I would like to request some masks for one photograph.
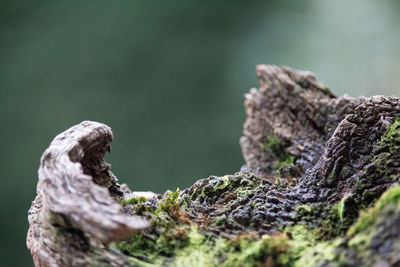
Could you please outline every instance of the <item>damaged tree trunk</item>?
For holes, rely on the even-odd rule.
[[[239,172],[221,177],[212,176],[198,181],[192,186],[182,191],[167,192],[163,195],[133,192],[125,185],[120,185],[103,158],[113,138],[111,129],[103,124],[87,121],[73,127],[57,136],[42,156],[36,197],[29,212],[29,227],[27,242],[36,266],[304,266],[400,266],[400,260],[400,150],[400,98],[379,96],[355,99],[348,96],[336,97],[325,87],[317,82],[313,74],[284,67],[261,65],[256,68],[261,88],[252,90],[246,96],[245,105],[247,116],[240,142],[246,164]]]

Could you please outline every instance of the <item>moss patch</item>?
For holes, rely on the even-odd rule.
[[[267,142],[264,143],[262,147],[264,149],[268,148],[278,159],[278,163],[276,167],[276,170],[278,170],[282,167],[288,164],[294,164],[294,158],[286,153],[285,149],[282,143],[278,138],[270,136],[267,137]]]
[[[130,204],[135,205],[139,203],[143,203],[148,200],[147,199],[147,198],[142,196],[140,197],[135,197],[128,200],[124,200],[122,203],[123,206]]]
[[[377,154],[374,159],[375,163],[376,161],[378,175],[381,177],[388,177],[393,179],[397,178],[398,180],[400,174],[398,166],[396,169],[397,163],[399,161],[400,145],[400,118],[397,118],[391,125],[385,134],[382,138],[376,150]]]
[[[135,235],[128,241],[123,241],[118,244],[118,248],[124,253],[130,256],[133,263],[140,266],[226,266],[313,266],[324,261],[338,261],[339,257],[333,252],[340,241],[330,242],[318,241],[315,231],[300,225],[292,227],[288,227],[284,232],[277,235],[265,235],[260,237],[254,233],[243,235],[239,235],[232,239],[222,238],[211,238],[204,234],[197,226],[170,229],[154,240],[142,234]],[[178,229],[182,231],[180,235],[176,232],[171,232],[171,230],[176,231]]]
[[[371,227],[375,222],[377,218],[380,213],[385,207],[393,205],[400,208],[400,185],[391,189],[384,193],[376,203],[374,207],[368,209],[361,212],[360,216],[356,223],[349,229],[348,234],[350,236],[354,236],[354,235],[363,231]]]
[[[213,188],[214,193],[215,192],[227,189],[232,189],[233,187],[232,181],[230,180],[228,175],[224,175],[226,176],[221,177],[221,181],[223,181],[217,185]]]
[[[183,223],[177,215],[182,211],[179,205],[179,196],[176,192],[168,194],[159,204],[159,208],[150,213],[154,215],[153,230],[149,233],[145,233],[134,235],[128,240],[118,243],[117,247],[124,253],[130,256],[133,263],[139,266],[257,266],[323,266],[327,265],[338,266],[346,264],[346,255],[340,250],[345,246],[364,256],[370,253],[370,242],[376,231],[376,220],[384,220],[387,212],[400,209],[400,186],[388,190],[377,202],[375,206],[362,212],[360,217],[347,233],[347,238],[337,238],[325,241],[320,239],[320,228],[311,229],[300,224],[286,228],[281,234],[258,236],[255,232],[230,238],[214,237],[210,236],[194,223]],[[346,211],[351,205],[351,197],[344,197],[339,203],[332,208],[331,216],[335,216],[336,220],[346,221]],[[315,207],[307,205],[299,205],[296,210],[302,216],[315,216],[316,212]]]
[[[158,264],[175,255],[175,253],[178,249],[187,245],[189,226],[180,220],[183,212],[181,209],[179,202],[179,192],[177,189],[175,192],[171,192],[166,195],[163,200],[157,203],[157,209],[154,209],[148,206],[142,201],[134,200],[136,204],[136,214],[144,216],[152,222],[152,229],[149,231],[142,234],[135,234],[127,240],[119,242],[116,245],[121,252],[135,258],[136,264],[139,261],[143,261],[143,263],[151,263]]]

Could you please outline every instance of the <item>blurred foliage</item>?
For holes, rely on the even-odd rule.
[[[1,165],[2,175],[0,219],[0,262],[2,266],[28,266],[33,263],[25,245],[27,225],[27,211],[34,196],[40,155],[55,135],[73,125],[87,119],[103,122],[112,127],[115,134],[112,152],[108,159],[120,181],[128,183],[132,189],[162,192],[168,189],[185,188],[198,179],[212,174],[221,175],[237,171],[243,163],[238,141],[245,116],[243,110],[243,95],[251,87],[257,86],[254,65],[262,63],[285,65],[314,71],[319,79],[332,87],[337,94],[348,93],[352,95],[398,94],[400,23],[398,0],[381,2],[360,0],[266,1],[67,1],[20,1],[2,0],[0,4],[0,115],[2,146]]]

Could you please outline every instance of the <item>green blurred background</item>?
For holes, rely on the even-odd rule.
[[[54,136],[73,125],[85,120],[101,121],[112,127],[115,135],[112,152],[108,159],[120,181],[128,183],[133,190],[150,190],[161,193],[167,189],[185,188],[198,179],[214,174],[221,175],[238,171],[243,162],[238,142],[244,118],[243,94],[256,85],[255,65],[262,63],[285,65],[315,72],[318,78],[339,94],[347,93],[354,96],[380,94],[399,95],[398,79],[400,75],[400,1],[330,0],[298,1],[31,1],[2,0],[0,4],[0,105],[2,150],[0,164],[2,177],[0,199],[0,266],[32,266],[32,260],[25,246],[28,208],[35,195],[39,158]]]

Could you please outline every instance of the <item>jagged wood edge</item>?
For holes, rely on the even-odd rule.
[[[109,149],[109,144],[113,139],[112,131],[107,125],[90,121],[85,121],[74,126],[57,136],[42,155],[38,175],[37,195],[29,212],[29,220],[30,226],[27,239],[27,245],[31,252],[36,266],[50,266],[95,264],[104,261],[111,265],[117,266],[126,264],[123,255],[115,251],[108,251],[107,244],[127,238],[134,233],[149,227],[150,223],[146,220],[137,216],[129,216],[124,213],[121,207],[111,195],[117,196],[123,194],[116,186],[116,178],[109,169],[110,165],[103,160],[104,155]]]

